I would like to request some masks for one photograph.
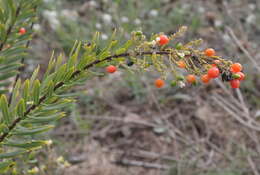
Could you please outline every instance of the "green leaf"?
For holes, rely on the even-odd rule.
[[[77,46],[75,50],[75,53],[69,57],[71,58],[68,60],[67,66],[67,70],[71,68],[71,67],[76,65],[77,60],[80,50],[81,46],[81,42],[76,43],[78,42],[76,42],[75,45],[77,44]]]
[[[54,52],[52,52],[51,58],[50,58],[47,69],[43,77],[44,81],[51,72],[54,67],[54,66],[56,62],[54,58]]]
[[[25,122],[32,123],[42,123],[46,122],[44,123],[49,122],[47,123],[51,122],[56,121],[64,117],[65,115],[65,113],[60,113],[52,115],[43,117],[35,116],[37,117],[30,117],[29,115],[28,119],[25,120]]]
[[[33,88],[31,86],[35,84],[31,83],[34,82],[37,77],[37,76],[39,72],[40,66],[38,66],[34,71],[32,75],[30,80],[31,84],[30,84],[30,88]]]
[[[1,153],[0,155],[0,159],[11,158],[12,158],[19,155],[23,154],[27,152],[27,150],[19,150],[17,151],[5,153]]]
[[[62,65],[63,60],[63,56],[64,55],[60,54],[57,59],[56,63],[55,64],[55,71],[60,68],[61,64]]]
[[[8,170],[8,168],[14,165],[14,162],[12,161],[3,161],[5,162],[0,162],[0,173],[3,173]]]
[[[21,79],[18,79],[18,80],[15,85],[15,87],[12,92],[12,97],[11,101],[10,108],[12,108],[16,105],[18,101],[15,99],[18,99],[19,95],[19,90],[21,86]]]
[[[83,70],[83,69],[85,66],[93,61],[95,61],[97,59],[95,55],[91,54],[84,54],[83,58],[81,59],[80,60],[77,66],[77,69],[82,70]]]
[[[75,67],[74,66],[70,68],[64,75],[64,80],[65,82],[70,80],[72,76],[72,75],[75,71]]]
[[[0,67],[0,72],[2,73],[7,72],[18,69],[18,68],[22,66],[23,65],[19,63],[16,63],[7,65],[5,63],[5,65]]]
[[[30,96],[29,97],[30,91],[30,82],[28,79],[24,82],[22,96],[26,103],[28,101]]]
[[[32,135],[37,134],[48,131],[49,130],[55,127],[52,125],[47,125],[45,126],[39,127],[30,129],[26,128],[24,128],[20,127],[20,128],[15,130],[12,134],[17,135]]]
[[[10,111],[9,111],[7,99],[5,95],[2,95],[0,99],[0,106],[3,116],[3,122],[7,124],[9,124],[11,122],[11,118]]]
[[[29,149],[37,147],[42,147],[40,146],[46,145],[46,141],[33,141],[35,140],[23,143],[18,143],[15,141],[9,141],[6,143],[4,143],[2,144],[6,146],[19,148]]]
[[[42,108],[45,110],[55,110],[60,109],[66,107],[67,107],[71,104],[70,103],[74,102],[74,100],[64,99],[63,101],[55,104],[47,105]]]
[[[0,126],[0,133],[4,133],[9,131],[7,130],[9,130],[7,125],[3,123],[1,123]]]
[[[46,93],[47,97],[49,97],[53,94],[54,90],[54,82],[51,80],[50,80],[47,85]]]
[[[123,46],[123,47],[118,49],[116,52],[116,54],[121,54],[125,52],[133,45],[133,41],[132,40],[128,40]]]
[[[53,80],[55,83],[62,81],[63,81],[65,73],[66,73],[66,70],[67,64],[63,64],[57,71],[55,74],[55,78],[54,76]]]
[[[23,117],[24,114],[26,110],[26,105],[24,99],[21,99],[18,104],[17,107],[17,114],[19,117]]]
[[[40,81],[39,80],[35,80],[34,82],[32,94],[33,98],[34,104],[38,104],[39,103],[40,95]]]
[[[20,46],[18,47],[13,47],[9,49],[4,50],[1,54],[2,54],[2,56],[8,57],[13,56],[15,55],[20,56],[20,60],[21,58],[21,54],[25,52],[26,50],[27,52],[27,48],[24,46]],[[6,59],[5,63],[11,63],[10,59],[8,59],[10,58]]]
[[[18,16],[17,20],[22,20],[31,18],[35,16],[35,14],[33,10],[34,9],[29,9],[31,10],[28,10]]]
[[[17,73],[18,75],[18,71],[13,71],[0,75],[0,81],[8,79],[16,75]]]

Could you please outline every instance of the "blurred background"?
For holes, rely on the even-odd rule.
[[[27,59],[25,72],[29,75],[39,63],[43,74],[52,52],[68,54],[73,45],[75,40],[89,41],[97,30],[101,33],[101,44],[105,46],[108,39],[115,29],[119,30],[121,34],[118,38],[123,41],[129,39],[132,30],[141,30],[148,36],[154,33],[163,32],[167,34],[175,33],[182,24],[188,26],[188,31],[185,36],[176,42],[184,42],[201,38],[205,41],[200,48],[213,47],[219,55],[231,60],[241,62],[244,66],[247,77],[240,90],[231,90],[229,86],[218,80],[208,85],[190,86],[184,88],[172,87],[168,84],[165,88],[159,90],[153,87],[153,81],[159,75],[153,73],[135,74],[125,71],[120,71],[115,74],[103,77],[97,77],[87,81],[85,85],[76,88],[73,92],[78,92],[77,101],[66,110],[67,116],[57,123],[56,128],[44,137],[52,139],[53,145],[39,153],[36,160],[32,161],[29,167],[40,166],[40,174],[67,175],[183,175],[233,175],[260,174],[260,51],[260,0],[255,0],[95,0],[44,0],[42,5],[39,9],[39,22],[32,27],[35,33],[31,46],[31,59]],[[172,81],[170,76],[167,81]]]

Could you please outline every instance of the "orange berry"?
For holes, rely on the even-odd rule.
[[[245,74],[241,72],[237,72],[239,73],[235,73],[237,74],[241,77],[237,79],[240,81],[241,81],[245,79]]]
[[[234,88],[239,88],[240,86],[240,81],[237,79],[233,79],[235,80],[231,80],[230,83],[231,87]]]
[[[204,53],[206,56],[210,57],[215,56],[216,53],[214,49],[210,48],[209,48],[205,50]]]
[[[181,60],[177,62],[177,66],[181,68],[186,68],[186,63],[183,61]]]
[[[165,35],[160,35],[158,41],[159,39],[158,44],[159,42],[159,45],[163,46],[161,45],[165,45],[169,43],[169,38]]]
[[[26,29],[22,27],[22,28],[19,29],[19,33],[20,35],[24,35],[26,33]]]
[[[233,73],[241,72],[243,68],[241,64],[239,63],[235,63],[230,66],[230,71]]]
[[[191,74],[189,75],[187,75],[186,78],[187,82],[190,83],[195,83],[196,81],[196,76]]]
[[[207,73],[208,77],[211,78],[217,78],[219,76],[220,72],[218,68],[217,67],[213,67],[209,69]]]
[[[114,65],[110,65],[106,67],[106,71],[109,73],[113,73],[117,71],[117,67],[113,66]]]
[[[205,74],[201,76],[201,81],[206,84],[209,83],[210,79],[211,80],[209,76],[206,74]]]
[[[158,88],[162,88],[165,84],[164,80],[160,79],[156,79],[154,83],[154,85]]]

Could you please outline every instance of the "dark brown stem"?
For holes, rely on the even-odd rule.
[[[47,97],[47,95],[43,95],[40,99],[38,104],[35,104],[29,107],[24,114],[23,117],[20,117],[14,120],[10,126],[8,128],[8,132],[4,133],[0,136],[0,143],[8,136],[11,131],[15,128],[17,124],[25,118],[29,113],[42,104]],[[112,55],[100,60],[96,60],[86,65],[83,69],[84,70],[77,70],[71,75],[70,79],[73,79],[83,71],[88,69],[96,65],[105,61],[110,61],[117,58],[130,56],[132,54],[125,52],[127,53],[124,53],[116,55]],[[158,55],[168,55],[171,53],[167,51],[162,51],[152,52],[148,51],[150,52],[141,52],[135,53],[135,56],[139,56],[150,55],[154,54],[154,53]],[[55,85],[54,90],[55,91],[60,88],[66,83],[64,82],[60,82]]]
[[[16,18],[19,16],[21,8],[21,2],[17,8],[14,21],[8,28],[7,31],[6,36],[3,41],[0,45],[0,51],[2,51],[2,49],[3,49],[6,42],[8,38],[11,33],[16,21]]]

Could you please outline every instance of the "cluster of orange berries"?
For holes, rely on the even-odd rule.
[[[207,84],[208,83],[213,79],[218,78],[221,74],[223,82],[224,81],[229,81],[232,88],[239,88],[240,86],[240,81],[244,80],[245,79],[245,75],[242,71],[243,67],[240,63],[235,63],[231,64],[230,69],[229,67],[228,75],[217,66],[221,63],[221,61],[217,59],[213,61],[213,63],[209,69],[208,69],[206,74],[201,75],[200,79],[203,83]],[[158,45],[162,46],[168,44],[170,40],[166,35],[161,35],[155,39]],[[185,77],[186,81],[191,84],[195,84],[197,81],[196,76],[192,74],[190,74]],[[204,55],[208,57],[214,57],[216,54],[215,50],[211,48],[209,48],[204,51]],[[160,79],[156,79],[154,82],[155,87],[160,88],[162,88],[165,84],[164,80]],[[110,66],[106,67],[106,71],[109,73],[113,73],[117,71],[117,67],[116,67],[112,65],[108,65]],[[176,62],[177,66],[184,69],[188,67],[187,66],[186,63],[182,60]],[[181,78],[183,82],[184,78]]]
[[[235,64],[231,64],[230,69],[231,76],[230,76],[226,78],[225,76],[226,76],[224,72],[222,75],[222,80],[227,81],[229,81],[232,88],[239,88],[240,86],[240,81],[244,80],[245,78],[245,76],[243,72],[241,72],[243,68],[241,64],[239,63],[233,63]],[[220,64],[220,60],[213,60],[214,64],[211,65],[212,67],[208,69],[207,74],[202,75],[200,78],[203,83],[209,83],[211,79],[214,79],[218,77],[221,73],[218,67],[218,64]],[[209,48],[205,50],[204,53],[206,56],[211,57],[215,56],[216,53],[214,49],[210,48]],[[191,74],[186,76],[186,81],[189,83],[196,83],[196,76]],[[177,66],[181,68],[186,68],[186,63],[183,61],[181,60],[177,62]]]
[[[245,76],[243,72],[241,72],[243,68],[241,64],[239,63],[234,63],[232,64],[231,64],[229,69],[228,72],[229,75],[226,74],[226,72],[222,72],[222,80],[225,81],[229,81],[232,88],[239,88],[240,86],[240,81],[244,80],[245,78]],[[219,77],[220,73],[221,73],[218,67],[218,64],[220,64],[220,61],[218,60],[214,60],[214,64],[211,65],[213,66],[209,69],[208,70],[207,74],[201,76],[201,79],[203,83],[207,83],[212,79]],[[209,57],[211,57],[215,56],[216,53],[214,49],[210,48],[204,51],[204,54]]]

